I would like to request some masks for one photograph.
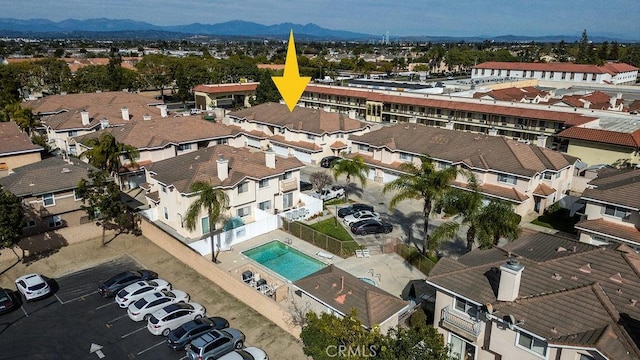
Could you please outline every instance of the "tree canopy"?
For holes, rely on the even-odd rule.
[[[24,212],[20,199],[11,193],[0,187],[0,248],[5,247],[9,247],[18,241],[22,233]]]

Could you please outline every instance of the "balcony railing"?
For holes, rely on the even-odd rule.
[[[455,312],[451,311],[449,305],[441,310],[442,325],[443,327],[457,332],[463,332],[463,335],[467,335],[473,340],[477,339],[480,333],[481,329],[481,322],[476,320],[475,321],[456,314]]]
[[[281,192],[287,192],[295,190],[298,188],[298,179],[294,177],[294,178],[283,180],[280,183],[280,188]]]

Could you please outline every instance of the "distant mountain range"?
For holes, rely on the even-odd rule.
[[[126,19],[108,19],[104,18],[83,20],[71,19],[55,22],[45,19],[34,19],[24,20],[8,18],[0,18],[0,36],[10,37],[53,38],[126,39],[136,38],[141,39],[182,39],[197,36],[228,38],[261,39],[272,39],[287,40],[290,29],[294,31],[296,39],[311,41],[364,41],[381,39],[381,35],[375,35],[327,29],[311,23],[305,25],[288,23],[265,25],[238,20],[215,24],[192,23],[187,25],[167,26],[159,26],[143,22]],[[558,42],[562,40],[566,42],[574,42],[579,40],[580,36],[524,36],[508,35],[491,37],[475,36],[464,37],[430,36],[415,36],[391,37],[390,40],[426,41],[437,42],[481,42],[486,40],[497,42]],[[610,36],[593,36],[588,37],[594,42],[612,41],[625,42],[638,42],[640,39],[623,39]]]

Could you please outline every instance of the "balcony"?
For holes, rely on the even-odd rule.
[[[472,341],[476,341],[480,333],[482,323],[479,321],[470,319],[466,316],[457,314],[448,307],[443,308],[441,312],[441,327],[455,332],[466,337],[468,339]]]
[[[289,179],[281,180],[280,185],[280,191],[284,193],[298,189],[298,179],[296,178],[293,178]]]

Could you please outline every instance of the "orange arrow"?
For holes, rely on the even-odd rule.
[[[311,78],[309,77],[300,77],[294,40],[293,32],[291,29],[283,76],[273,76],[272,79],[277,87],[291,113],[293,111],[300,98]]]

